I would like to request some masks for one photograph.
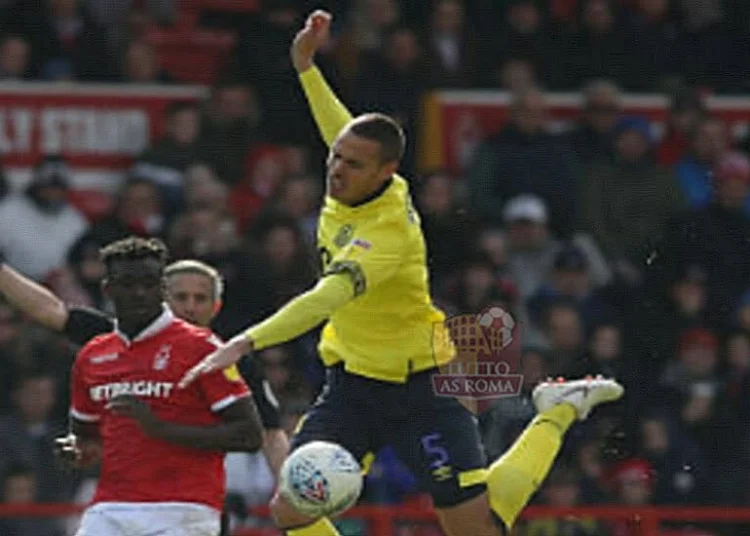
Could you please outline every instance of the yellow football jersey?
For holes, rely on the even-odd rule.
[[[413,208],[406,180],[396,175],[385,190],[376,198],[360,206],[349,207],[327,196],[319,222],[318,243],[324,274],[345,273],[352,279],[356,298],[334,313],[324,328],[319,348],[324,364],[330,365],[343,361],[349,372],[387,381],[403,382],[410,372],[428,369],[447,362],[453,357],[450,345],[444,344],[444,314],[432,304],[429,292],[425,245],[417,212]]]

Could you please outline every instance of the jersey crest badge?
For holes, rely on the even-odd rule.
[[[337,247],[342,248],[348,244],[351,240],[353,236],[354,231],[354,227],[349,224],[344,224],[338,231],[334,239],[334,243]]]
[[[171,345],[163,345],[159,351],[156,355],[154,359],[153,369],[159,371],[166,369],[171,356]]]

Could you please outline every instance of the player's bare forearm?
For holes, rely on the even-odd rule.
[[[152,427],[148,427],[145,431],[149,436],[174,444],[193,449],[227,452],[256,452],[263,446],[264,434],[260,417],[254,402],[249,396],[239,400],[220,412],[223,422],[217,425],[209,426],[200,426],[184,425],[162,421]]]
[[[266,430],[265,439],[263,445],[263,453],[273,473],[277,478],[282,465],[288,453],[289,447],[288,439],[286,433],[281,429]]]
[[[0,293],[14,306],[43,326],[55,331],[62,331],[68,318],[68,311],[64,303],[48,289],[16,271],[5,263],[0,262]]]

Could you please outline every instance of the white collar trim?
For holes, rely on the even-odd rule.
[[[148,326],[143,330],[131,341],[119,328],[117,319],[114,320],[114,332],[128,345],[151,337],[166,329],[175,320],[175,316],[169,307],[165,304],[163,304],[163,313],[158,317]]]

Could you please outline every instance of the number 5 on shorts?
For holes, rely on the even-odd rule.
[[[442,439],[441,435],[437,433],[422,436],[421,440],[422,446],[430,461],[430,469],[434,470],[444,466],[449,462],[449,455],[447,450],[439,444]]]

